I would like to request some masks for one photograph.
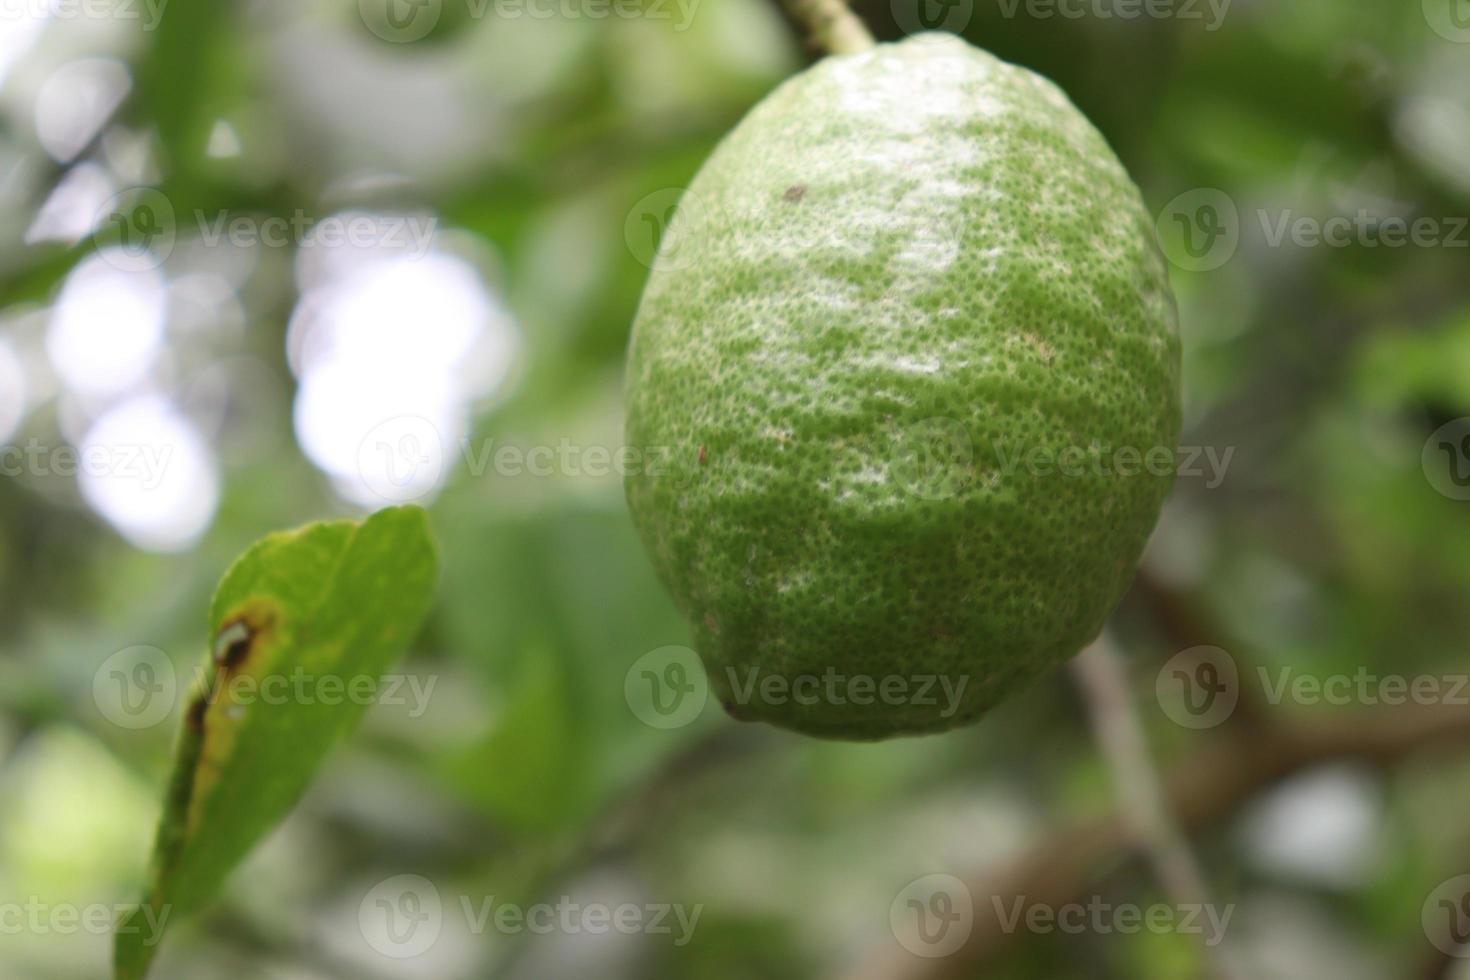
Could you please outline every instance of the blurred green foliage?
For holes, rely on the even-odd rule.
[[[657,730],[628,710],[623,679],[639,656],[688,637],[637,545],[615,475],[515,476],[457,466],[431,509],[445,564],[438,601],[407,670],[438,681],[427,711],[378,705],[294,814],[231,882],[218,905],[178,931],[158,962],[158,977],[618,977],[693,980],[840,975],[886,944],[893,897],[915,877],[996,867],[1068,821],[1109,809],[1113,794],[1070,680],[1059,674],[963,733],[865,746],[821,743],[727,722],[713,705],[689,728]],[[959,0],[967,38],[1057,80],[1108,137],[1156,210],[1201,187],[1224,190],[1240,212],[1240,248],[1210,271],[1174,270],[1186,347],[1186,445],[1234,449],[1224,480],[1182,475],[1146,561],[1151,575],[1180,594],[1241,664],[1319,674],[1464,674],[1470,618],[1470,505],[1435,491],[1422,458],[1432,432],[1470,412],[1470,284],[1464,247],[1271,246],[1257,217],[1408,214],[1451,221],[1470,212],[1470,47],[1436,31],[1419,3],[1235,2],[1215,30],[1197,19],[1037,16],[1033,6]],[[622,349],[647,269],[624,237],[629,214],[645,196],[684,185],[717,140],[751,104],[812,57],[782,12],[762,0],[701,0],[691,19],[473,16],[457,1],[423,41],[397,45],[366,31],[355,2],[171,0],[156,31],[55,21],[4,80],[0,152],[11,174],[0,197],[0,331],[28,360],[33,398],[13,440],[63,441],[78,405],[48,379],[43,334],[65,276],[97,242],[24,243],[27,229],[56,184],[86,161],[163,192],[179,215],[428,210],[510,312],[520,338],[509,380],[477,404],[471,443],[618,446]],[[236,281],[242,330],[171,337],[169,385],[184,392],[204,366],[245,355],[256,371],[222,388],[223,493],[207,534],[182,553],[140,552],[92,512],[66,477],[0,477],[0,902],[116,907],[138,893],[170,755],[173,723],[130,729],[108,721],[93,694],[99,668],[124,647],[157,646],[185,677],[208,641],[202,609],[230,558],[267,531],[354,510],[298,447],[286,336],[300,285],[290,252],[262,249]],[[1283,786],[1215,826],[1198,847],[1220,901],[1238,905],[1228,940],[1264,979],[1407,977],[1430,957],[1419,909],[1438,882],[1470,869],[1470,764],[1416,761],[1387,774],[1353,769]],[[1026,935],[974,976],[1161,980],[1199,975],[1189,936]],[[474,933],[456,913],[459,897],[529,903],[561,897],[703,906],[692,938]],[[83,54],[126,64],[133,87],[117,114],[73,161],[57,162],[37,142],[35,101],[50,69]],[[405,873],[431,879],[450,912],[434,949],[413,960],[386,959],[365,940],[358,907],[379,883]],[[1157,753],[1183,759],[1211,734],[1175,726],[1153,696],[1158,669],[1183,646],[1145,595],[1129,596],[1115,619]],[[0,930],[0,976],[52,980],[100,976],[110,937],[81,930]],[[1155,884],[1121,855],[1088,886],[1114,902],[1160,902]],[[897,38],[912,9],[864,0],[856,9],[881,38]],[[221,121],[239,138],[237,154],[207,152]],[[1346,708],[1272,705],[1295,719]]]

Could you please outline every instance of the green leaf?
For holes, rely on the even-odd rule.
[[[406,507],[383,510],[361,523],[335,520],[268,536],[250,548],[224,576],[209,611],[212,648],[190,698],[152,858],[151,881],[143,902],[119,920],[114,963],[116,980],[139,980],[146,975],[165,925],[208,902],[237,863],[297,802],[332,745],[355,725],[374,696],[378,680],[413,638],[429,608],[439,565],[422,509]]]

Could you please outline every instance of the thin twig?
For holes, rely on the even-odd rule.
[[[844,0],[783,0],[793,17],[805,26],[814,42],[833,55],[856,53],[875,47],[874,38],[863,23],[852,11]]]
[[[1073,667],[1082,694],[1088,703],[1098,746],[1113,773],[1121,819],[1136,845],[1146,856],[1154,874],[1170,900],[1179,908],[1211,908],[1210,894],[1198,862],[1165,799],[1162,783],[1148,748],[1143,727],[1132,698],[1124,662],[1106,632],[1074,660]],[[1216,937],[1201,937],[1207,941],[1201,948],[1219,980],[1239,980],[1241,975]]]

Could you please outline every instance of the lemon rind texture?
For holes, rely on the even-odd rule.
[[[625,489],[633,518],[663,580],[689,620],[714,693],[732,714],[827,737],[865,739],[943,730],[972,720],[1094,639],[1127,586],[1171,484],[1179,421],[1179,344],[1174,302],[1140,194],[1104,139],[1053,83],[948,36],[923,35],[858,54],[829,58],[774,90],[725,138],[688,188],[666,233],[638,311],[628,359],[626,439],[668,465],[628,476]],[[900,700],[878,694],[857,678],[905,680]],[[928,700],[917,695],[925,677],[949,680],[950,699],[931,681]],[[816,674],[828,682],[808,685],[800,698],[793,682]]]

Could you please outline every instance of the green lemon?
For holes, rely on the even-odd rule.
[[[1174,301],[1139,193],[1103,138],[1052,82],[945,35],[929,35],[826,59],[769,94],[721,143],[687,190],[665,234],[637,315],[628,358],[626,437],[648,462],[625,481],[631,514],[660,574],[690,622],[713,692],[730,714],[826,737],[860,739],[939,731],[968,722],[1092,641],[1127,587],[1172,481],[1179,420],[1179,347]]]

